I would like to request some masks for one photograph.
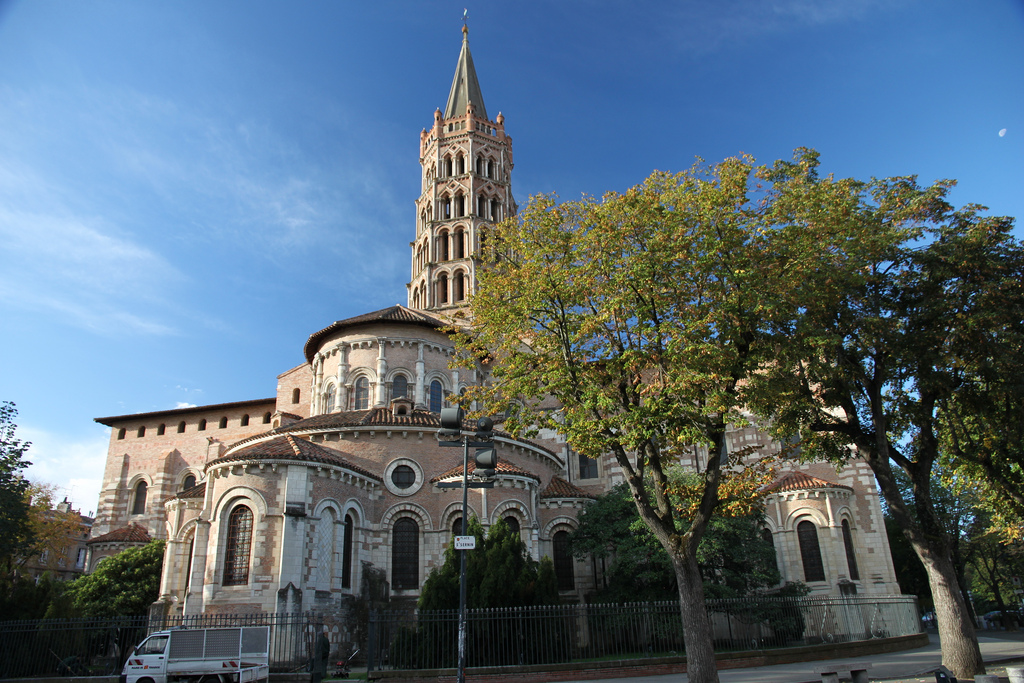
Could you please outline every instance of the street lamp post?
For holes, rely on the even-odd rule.
[[[471,544],[467,537],[468,513],[468,488],[493,488],[493,481],[480,481],[468,482],[468,459],[470,446],[478,447],[477,458],[478,471],[485,476],[493,476],[493,470],[496,466],[496,458],[492,438],[492,420],[486,416],[478,419],[476,432],[467,434],[462,431],[463,411],[461,407],[442,409],[440,418],[441,428],[437,431],[438,445],[444,447],[463,447],[463,474],[461,483],[449,482],[440,482],[436,485],[440,488],[462,488],[462,511],[461,536],[455,539],[456,548],[460,553],[460,602],[459,607],[457,683],[465,683],[466,641],[466,605],[467,597],[466,574],[466,551],[475,548],[475,538]]]

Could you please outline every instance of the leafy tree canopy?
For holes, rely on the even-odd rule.
[[[15,435],[16,427],[14,420],[18,413],[12,402],[1,402],[0,407],[0,563],[7,571],[11,571],[16,560],[31,545],[32,539],[29,517],[29,501],[26,496],[30,483],[22,476],[21,471],[31,464],[25,457],[31,444],[17,439]]]
[[[517,607],[559,603],[557,584],[551,559],[546,557],[539,563],[533,560],[519,535],[511,531],[502,519],[496,522],[486,535],[478,519],[474,515],[468,522],[468,534],[476,537],[476,548],[467,552],[467,608],[502,607]],[[460,551],[454,550],[454,542],[446,548],[444,564],[432,569],[423,586],[418,605],[423,610],[459,609]]]
[[[144,546],[129,548],[100,563],[92,573],[74,580],[69,590],[75,608],[85,617],[107,617],[141,615],[146,614],[150,606],[158,597],[165,541],[152,541]]]
[[[604,586],[598,593],[598,600],[616,602],[674,599],[678,594],[673,570],[667,554],[639,518],[627,485],[620,484],[585,507],[579,516],[579,525],[570,537],[570,546],[577,557],[593,556],[608,561]],[[698,548],[698,560],[704,580],[705,593],[710,598],[726,598],[743,597],[772,591],[780,582],[774,546],[760,535],[760,514],[752,513],[739,516],[718,516],[713,519]]]

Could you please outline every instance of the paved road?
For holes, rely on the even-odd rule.
[[[846,662],[871,662],[872,666],[868,673],[872,681],[935,681],[933,673],[941,664],[941,650],[937,635],[932,631],[929,646],[907,651],[830,661],[839,663]],[[719,675],[721,683],[820,683],[820,676],[814,673],[815,668],[824,665],[825,661],[810,662],[738,669],[720,670]],[[1004,667],[1007,661],[1014,660],[1024,663],[1024,631],[1010,632],[982,631],[979,637],[979,642],[984,659],[990,674],[1005,675]],[[688,680],[685,674],[664,675],[628,678],[603,679],[603,683],[682,683]]]

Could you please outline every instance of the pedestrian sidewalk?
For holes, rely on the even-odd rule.
[[[822,660],[769,666],[719,670],[720,683],[820,683],[821,679],[814,670],[828,663],[840,663],[871,662],[871,667],[868,674],[872,681],[886,681],[904,683],[923,681],[934,683],[935,679],[933,673],[941,664],[941,647],[937,635],[932,631],[929,646],[906,651],[834,660]],[[989,672],[1005,676],[1004,667],[988,666],[1015,660],[1024,662],[1024,632],[982,631],[978,633],[980,648]],[[680,683],[688,680],[685,674],[668,674],[664,675],[629,678],[603,679],[602,683]]]

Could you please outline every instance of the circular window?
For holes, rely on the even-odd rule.
[[[424,477],[421,467],[416,461],[409,458],[399,458],[389,463],[385,469],[383,478],[386,488],[393,494],[400,496],[411,496],[418,492],[424,484]]]
[[[407,489],[415,484],[416,474],[414,470],[409,465],[399,465],[391,472],[391,480],[395,487],[403,490]]]

